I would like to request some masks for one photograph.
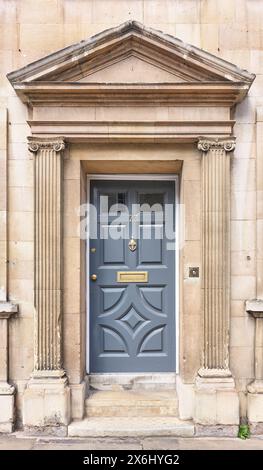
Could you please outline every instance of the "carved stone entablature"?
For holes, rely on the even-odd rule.
[[[222,140],[218,138],[214,139],[200,138],[198,142],[198,149],[204,152],[208,152],[210,150],[217,149],[221,149],[225,151],[226,152],[230,152],[234,150],[235,148],[235,140],[234,138],[228,139],[222,139]]]
[[[256,76],[201,49],[183,42],[179,39],[145,26],[135,21],[128,21],[120,25],[106,30],[92,37],[58,51],[9,74],[8,78],[21,99],[32,106],[55,105],[70,106],[75,103],[95,104],[106,103],[144,105],[148,103],[163,104],[170,103],[183,105],[206,103],[228,106],[232,106],[243,99]],[[152,71],[154,77],[157,69],[159,78],[156,82],[151,76]],[[144,71],[144,79],[138,74],[139,69]],[[119,71],[124,69],[124,75]],[[121,74],[122,78],[121,84],[119,78]]]
[[[231,117],[230,109],[246,96],[256,76],[203,50],[185,43],[178,39],[134,21],[128,21],[118,26],[111,28],[92,37],[53,53],[9,74],[8,78],[21,100],[29,106],[31,110],[28,122],[35,140],[29,144],[29,150],[34,153],[38,152],[39,139],[64,135],[68,143],[110,143],[114,142],[159,143],[197,143],[199,136],[217,136],[225,139],[232,134],[235,122]],[[91,107],[101,108],[105,106],[109,109],[106,114],[97,112],[96,120],[91,113]],[[207,120],[200,111],[196,114],[196,106],[201,107],[207,106],[211,111]],[[140,108],[148,106],[147,119],[141,118]],[[128,107],[138,107],[138,113],[124,114]],[[69,112],[70,107],[81,107],[82,113]],[[187,107],[187,114],[181,115],[181,107]],[[118,119],[114,110],[116,106],[120,109]],[[161,107],[166,112],[154,112],[157,107]],[[176,107],[175,111],[167,111],[172,107]],[[230,151],[226,143],[225,150]],[[217,113],[214,108],[221,108]]]
[[[64,150],[66,145],[64,140],[63,138],[53,139],[43,139],[36,140],[36,139],[32,137],[28,137],[28,147],[29,151],[33,153],[37,153],[40,150],[52,150],[56,152],[60,152]]]

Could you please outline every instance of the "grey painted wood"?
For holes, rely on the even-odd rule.
[[[114,228],[123,234],[129,233],[129,238],[111,239],[104,239],[100,236],[90,240],[90,274],[96,274],[98,279],[94,282],[90,280],[90,366],[91,372],[156,372],[175,371],[175,252],[167,249],[167,238],[155,239],[154,230],[164,231],[164,218],[151,213],[145,223],[142,212],[138,212],[133,218],[133,233],[130,217],[132,205],[142,202],[175,204],[175,181],[91,181],[91,202],[98,208],[98,217],[90,222],[97,225],[97,231],[104,236],[110,224],[118,225],[111,215],[107,224],[106,215],[100,205],[102,195],[109,195],[109,207],[114,202],[125,203],[129,210],[121,227]],[[135,271],[148,271],[148,283],[117,283],[117,271]],[[137,243],[137,249],[132,252],[129,248],[129,239],[133,236]]]

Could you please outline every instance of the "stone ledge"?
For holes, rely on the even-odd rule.
[[[13,314],[18,313],[18,305],[8,301],[0,301],[0,319],[9,319]]]
[[[0,396],[3,395],[13,395],[15,392],[15,387],[6,382],[0,382]]]
[[[263,318],[263,300],[259,299],[255,299],[251,300],[247,300],[245,306],[246,304],[246,312],[250,314],[256,318]]]

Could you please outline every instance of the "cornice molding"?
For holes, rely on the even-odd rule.
[[[58,119],[60,120],[31,120],[27,121],[31,129],[31,133],[35,138],[36,141],[47,138],[51,139],[61,135],[68,143],[79,142],[152,142],[197,142],[201,135],[206,136],[207,139],[217,137],[223,139],[227,139],[232,134],[235,121],[231,120],[227,121],[184,120],[158,121],[153,120],[143,121],[122,121],[118,120],[98,121],[73,121]]]
[[[28,148],[31,153],[36,153],[41,150],[52,150],[56,152],[56,153],[61,152],[65,149],[66,146],[64,138],[50,139],[41,139],[32,137],[28,137]]]
[[[230,107],[241,101],[247,93],[249,88],[248,84],[243,85],[234,83],[211,82],[181,83],[146,83],[140,84],[122,83],[118,84],[108,83],[91,83],[36,82],[32,83],[21,83],[14,85],[16,92],[24,103],[28,103],[32,106],[58,106],[105,105],[131,106],[142,105],[144,106],[177,105],[183,106],[188,105],[202,105],[225,106]]]
[[[38,80],[47,80],[51,77],[57,79],[66,70],[79,69],[79,65],[83,65],[96,56],[101,53],[108,58],[119,43],[122,45],[130,40],[132,50],[134,41],[140,43],[139,51],[142,47],[146,46],[153,50],[157,48],[162,52],[162,62],[166,63],[168,56],[180,61],[182,68],[187,67],[193,77],[193,81],[197,81],[198,71],[214,80],[218,79],[227,82],[241,82],[251,84],[256,76],[218,57],[192,45],[186,43],[177,38],[163,32],[152,29],[136,21],[128,21],[118,26],[108,29],[78,43],[67,47],[40,59],[20,69],[8,74],[8,78],[13,85],[19,82],[28,82]]]
[[[218,138],[214,139],[200,138],[197,145],[198,149],[199,150],[205,153],[211,150],[223,150],[226,152],[230,152],[234,150],[235,148],[235,138],[224,139],[222,140]]]
[[[133,105],[158,105],[162,104],[199,105],[210,104],[230,107],[241,101],[247,93],[254,79],[255,75],[239,68],[233,64],[184,42],[170,35],[151,29],[135,21],[129,21],[121,25],[102,32],[90,38],[51,54],[7,75],[9,80],[20,98],[31,106],[43,105],[58,106],[89,104],[117,104],[122,106]],[[131,78],[128,69],[126,78],[120,83],[112,83],[104,81],[104,75],[96,79],[96,72],[126,60],[132,56],[171,75],[171,82],[165,79],[158,82],[152,82],[149,73],[145,73],[145,82],[130,83]],[[114,80],[119,78],[117,72]]]

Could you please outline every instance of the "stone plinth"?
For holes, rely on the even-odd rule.
[[[62,371],[53,371],[53,378],[51,372],[48,374],[44,374],[33,375],[29,382],[24,394],[24,412],[23,421],[26,428],[31,427],[43,431],[45,427],[56,431],[51,433],[58,433],[61,427],[67,426],[70,420],[70,391],[65,373]]]
[[[201,377],[199,376],[196,381],[196,399],[194,420],[198,424],[206,426],[224,425],[227,426],[238,426],[239,422],[239,404],[238,395],[235,389],[234,379],[231,376],[227,377]]]
[[[263,431],[263,301],[261,300],[246,301],[246,309],[248,313],[254,317],[256,322],[255,343],[255,347],[254,351],[255,357],[254,361],[255,373],[255,378],[252,383],[248,385],[248,420],[255,432],[261,434]]]
[[[0,432],[9,433],[13,431],[15,418],[14,407],[15,387],[9,384],[8,379],[9,345],[9,333],[8,322],[12,315],[14,315],[18,310],[17,306],[9,302],[0,301],[0,306]]]

